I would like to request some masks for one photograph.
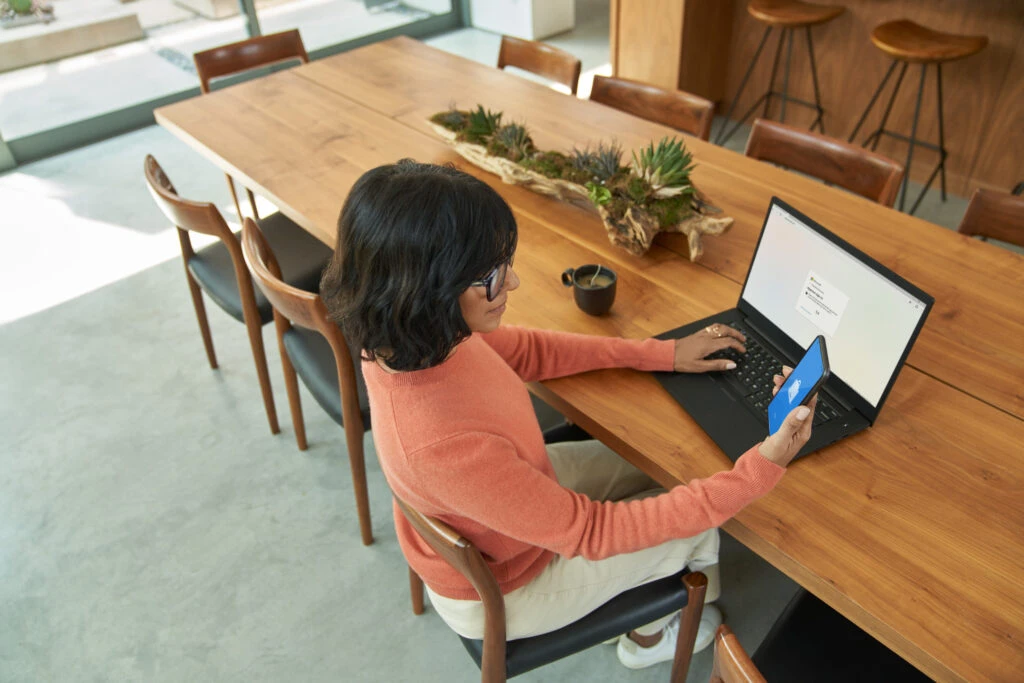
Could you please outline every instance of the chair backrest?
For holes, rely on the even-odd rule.
[[[503,69],[507,66],[513,66],[539,75],[567,86],[573,95],[577,94],[578,83],[582,66],[581,61],[573,55],[563,50],[540,42],[525,40],[503,35],[498,60],[498,68]]]
[[[813,176],[889,207],[894,204],[905,170],[900,164],[884,156],[833,138],[765,119],[755,119],[746,148],[746,156],[767,161]]]
[[[766,683],[764,678],[757,669],[753,662],[729,627],[723,624],[718,629],[715,636],[713,666],[709,683]]]
[[[318,294],[295,287],[284,282],[279,264],[269,244],[256,222],[246,216],[242,225],[241,245],[245,263],[253,281],[272,305],[278,335],[282,335],[293,323],[318,332],[326,338],[333,352],[337,371],[342,410],[343,424],[361,439],[364,428],[359,402],[355,364],[343,333],[328,317],[326,306]]]
[[[428,545],[471,583],[483,602],[485,613],[485,626],[483,656],[481,663],[482,680],[487,681],[505,681],[505,659],[506,631],[504,600],[497,582],[485,561],[474,545],[442,522],[419,512],[396,496],[396,503],[407,520]]]
[[[596,75],[594,79],[590,99],[656,123],[660,123],[705,140],[709,139],[714,113],[714,103],[704,98],[679,90],[671,91],[632,80]]]
[[[187,263],[195,253],[187,232],[192,231],[215,236],[221,239],[226,246],[233,261],[236,276],[241,283],[248,283],[249,276],[244,264],[240,246],[220,212],[213,203],[192,201],[181,198],[160,165],[152,155],[147,155],[144,161],[144,173],[150,193],[158,206],[171,223],[176,226],[183,257]]]
[[[242,250],[245,262],[255,282],[274,309],[290,321],[307,328],[319,331],[329,324],[326,309],[319,295],[290,285],[283,281],[280,266],[268,242],[256,223],[248,217],[243,220],[242,239]]]
[[[977,189],[972,196],[966,211],[958,227],[958,233],[971,236],[976,235],[985,238],[992,238],[1024,247],[1024,197],[1002,192],[984,189]]]
[[[202,93],[208,93],[210,81],[214,79],[285,61],[296,59],[308,64],[309,59],[298,30],[294,29],[275,34],[260,36],[195,53],[194,61]]]

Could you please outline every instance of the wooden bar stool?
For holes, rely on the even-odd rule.
[[[784,122],[787,103],[791,102],[815,109],[818,114],[810,127],[811,131],[817,126],[824,135],[823,115],[825,111],[822,107],[811,34],[811,26],[827,23],[845,12],[844,6],[811,4],[797,0],[751,0],[747,7],[749,14],[766,25],[765,32],[726,114],[726,120],[731,118],[758,59],[773,29],[778,26],[781,30],[773,63],[768,89],[730,129],[727,122],[715,140],[715,144],[724,144],[763,102],[762,118],[767,118],[772,96],[781,99],[780,120]],[[813,103],[791,97],[788,91],[794,31],[802,27],[805,31],[815,96]],[[782,92],[774,91],[775,80],[784,41],[788,45]]]
[[[909,20],[904,19],[881,24],[872,31],[871,39],[875,46],[892,58],[893,62],[848,139],[852,142],[897,66],[903,64],[878,128],[863,141],[862,147],[870,142],[874,151],[883,134],[908,142],[907,160],[904,166],[906,171],[900,196],[898,209],[904,209],[912,161],[915,145],[938,151],[940,159],[909,212],[914,213],[937,174],[941,174],[941,198],[946,201],[946,183],[945,164],[947,153],[944,144],[944,126],[942,108],[942,63],[968,57],[982,50],[988,43],[987,36],[965,36],[943,33],[926,28]],[[885,129],[896,97],[910,63],[921,63],[921,74],[910,137]],[[928,65],[934,65],[936,70],[939,137],[938,145],[917,140],[917,131]]]

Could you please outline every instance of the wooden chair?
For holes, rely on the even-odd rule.
[[[790,602],[751,658],[727,626],[720,626],[716,634],[711,683],[755,683],[791,681],[827,681],[831,683],[863,683],[867,681],[898,681],[902,683],[925,683],[930,679],[854,624],[811,594],[801,589]]]
[[[840,140],[764,119],[755,119],[744,153],[749,157],[770,162],[813,176],[889,207],[893,205],[903,177],[903,166],[884,156]]]
[[[280,267],[271,246],[258,225],[248,217],[243,220],[242,249],[245,261],[256,285],[273,306],[273,314],[297,444],[300,450],[306,450],[307,444],[297,380],[300,376],[317,401],[332,418],[344,428],[363,545],[371,545],[373,541],[363,447],[363,434],[370,426],[369,405],[361,373],[357,371],[358,355],[351,350],[339,328],[328,319],[326,307],[318,294],[292,286],[282,280]]]
[[[503,69],[509,65],[544,77],[567,86],[573,95],[577,94],[578,83],[582,66],[581,61],[568,52],[540,42],[525,40],[503,35],[498,60],[498,68]]]
[[[757,669],[753,662],[729,627],[723,624],[717,630],[714,645],[714,654],[711,676],[708,683],[766,683],[764,678]]]
[[[992,238],[1024,247],[1024,197],[986,189],[977,189],[972,196],[964,216],[957,229],[962,235],[979,236],[984,240]]]
[[[308,63],[309,59],[298,30],[294,29],[284,32],[256,37],[242,41],[194,53],[193,58],[202,94],[210,93],[210,82],[215,79],[279,63],[295,60]],[[242,217],[233,179],[230,175],[226,174],[228,184],[240,222]],[[247,193],[254,218],[259,219],[253,192],[246,187]]]
[[[485,612],[485,631],[483,641],[459,637],[481,671],[483,683],[497,683],[581,651],[676,611],[682,609],[680,629],[670,680],[674,683],[685,681],[702,613],[707,580],[703,573],[686,571],[633,589],[618,596],[581,619],[556,631],[529,638],[506,641],[504,598],[486,561],[471,543],[442,522],[420,513],[396,497],[397,507],[427,544],[470,582],[481,598]],[[410,570],[411,587],[420,594],[418,614],[422,612],[422,581]]]
[[[679,90],[671,91],[632,80],[598,75],[594,77],[590,99],[645,119],[672,127],[705,140],[709,140],[714,114],[714,103],[701,97]]]
[[[268,420],[272,433],[278,433],[279,429],[262,338],[262,326],[272,319],[271,304],[255,290],[244,262],[238,239],[214,204],[189,201],[180,197],[175,188],[153,156],[147,155],[144,164],[144,172],[149,189],[159,208],[177,229],[188,284],[209,363],[214,370],[218,366],[202,295],[202,291],[230,315],[246,325]],[[323,269],[331,255],[332,251],[278,212],[259,220],[263,230],[286,257],[282,259],[287,281],[301,288],[316,289]],[[188,232],[196,232],[218,237],[219,241],[198,251],[193,249]]]

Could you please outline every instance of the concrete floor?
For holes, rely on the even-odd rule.
[[[197,87],[199,83],[190,59],[194,52],[247,38],[244,21],[240,15],[212,21],[185,11],[168,0],[138,0],[146,34],[145,39],[47,63],[0,74],[0,130],[8,141]],[[258,13],[263,33],[267,34],[299,27],[308,51],[404,25],[430,15],[420,11],[367,11],[362,0],[292,0],[265,8],[260,2]],[[135,4],[117,5],[121,11],[134,8]]]
[[[456,638],[430,609],[420,618],[410,612],[405,566],[393,534],[389,495],[368,438],[367,453],[375,545],[360,546],[342,431],[304,394],[310,449],[301,453],[295,448],[272,332],[265,335],[283,433],[269,435],[244,329],[214,306],[208,307],[221,369],[207,367],[183,278],[176,237],[146,192],[141,172],[143,155],[154,153],[184,196],[214,200],[235,221],[222,174],[161,128],[151,127],[0,175],[6,246],[0,277],[0,415],[0,615],[0,681],[473,681],[479,676]],[[723,613],[744,644],[754,649],[796,586],[730,538],[723,539]],[[597,647],[530,674],[520,680],[664,681],[668,664],[633,673],[618,665],[612,648]],[[607,14],[579,13],[580,28],[551,42],[584,55],[585,70],[607,63]],[[497,37],[468,29],[430,42],[492,64],[497,54]],[[955,198],[944,205],[930,197],[920,215],[952,229],[961,217],[966,200]],[[711,654],[696,656],[689,681],[707,681]],[[729,144],[742,149],[742,134]]]

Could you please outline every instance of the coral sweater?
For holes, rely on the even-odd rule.
[[[732,470],[676,487],[663,495],[627,502],[597,502],[558,484],[524,383],[603,368],[628,367],[643,370],[672,370],[674,347],[671,341],[604,338],[504,326],[489,334],[472,334],[442,364],[420,371],[389,374],[373,362],[362,362],[369,397],[373,434],[381,467],[394,493],[420,512],[441,519],[473,543],[483,553],[504,594],[524,585],[540,573],[556,554],[567,557],[580,556],[596,560],[661,544],[672,539],[692,536],[724,522],[779,482],[784,470],[751,449],[739,459]],[[471,585],[419,537],[396,507],[394,515],[399,543],[409,564],[437,594],[456,599],[479,599]]]

